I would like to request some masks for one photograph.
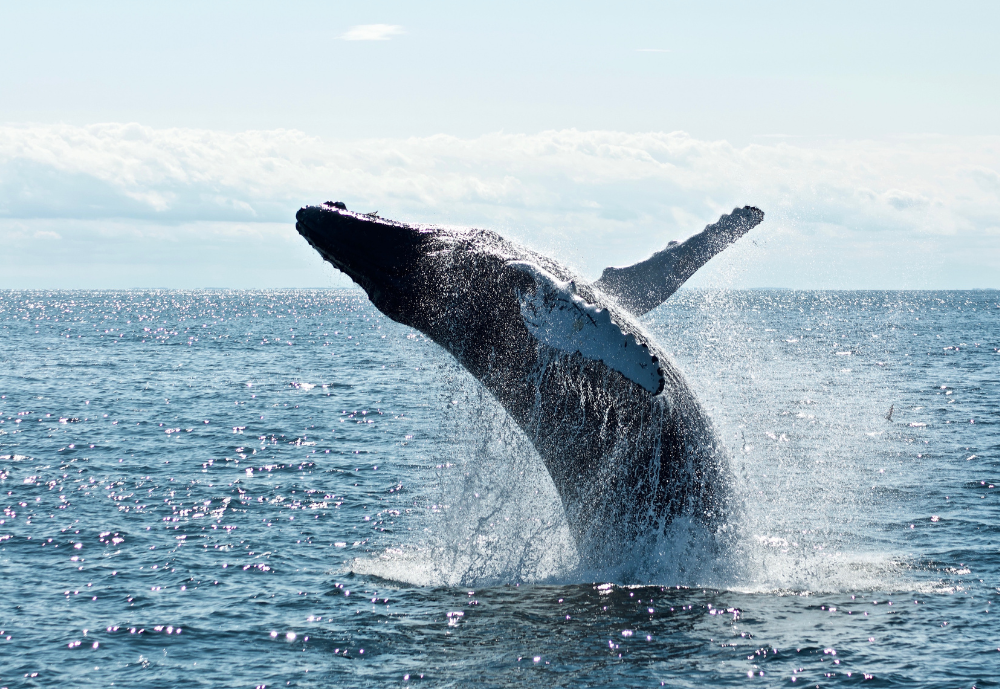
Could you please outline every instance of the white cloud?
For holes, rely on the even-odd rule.
[[[324,140],[291,130],[228,132],[181,129],[155,129],[134,124],[105,124],[82,127],[54,125],[0,126],[0,217],[27,231],[58,231],[68,241],[72,232],[59,230],[59,219],[127,221],[164,228],[193,223],[237,223],[242,228],[270,222],[291,230],[295,209],[304,204],[341,199],[351,208],[405,220],[487,226],[560,257],[595,277],[605,265],[638,261],[671,239],[683,239],[737,205],[756,204],[767,212],[765,224],[715,262],[715,270],[699,277],[702,283],[845,287],[999,286],[995,266],[1000,264],[1000,137],[955,138],[930,136],[865,141],[781,142],[736,147],[724,141],[701,141],[683,133],[635,133],[565,130],[526,134],[493,133],[469,140],[445,135],[418,138],[347,141]]]
[[[342,40],[355,41],[378,41],[389,40],[391,36],[405,33],[403,27],[398,25],[380,24],[356,25],[340,37]]]

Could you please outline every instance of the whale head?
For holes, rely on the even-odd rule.
[[[366,290],[373,304],[391,319],[421,331],[450,352],[476,376],[491,369],[496,361],[534,362],[539,357],[576,357],[576,367],[590,362],[615,371],[650,395],[658,395],[666,384],[658,355],[648,346],[649,338],[627,313],[615,311],[588,286],[553,261],[522,248],[489,231],[404,224],[347,210],[343,203],[331,202],[302,208],[297,215],[297,230],[324,258]]]
[[[296,216],[296,229],[322,257],[347,275],[367,292],[370,299],[377,308],[391,317],[402,313],[415,291],[415,282],[420,276],[416,267],[426,251],[430,234],[427,230],[380,218],[375,213],[364,214],[348,211],[342,202],[327,202],[319,206],[301,207]]]

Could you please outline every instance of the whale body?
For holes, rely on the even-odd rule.
[[[406,224],[348,210],[340,201],[299,209],[296,228],[321,256],[356,281],[385,316],[422,332],[456,358],[492,394],[532,442],[557,489],[582,562],[597,564],[624,560],[643,537],[658,533],[680,515],[711,526],[725,519],[729,482],[727,457],[709,419],[676,366],[642,327],[636,318],[661,303],[709,259],[762,221],[764,213],[753,207],[738,208],[684,243],[672,243],[645,261],[625,268],[608,267],[597,282],[590,283],[555,261],[487,230]]]

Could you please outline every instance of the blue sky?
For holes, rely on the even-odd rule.
[[[1000,6],[990,2],[940,3],[548,3],[40,3],[5,4],[0,15],[0,287],[218,287],[339,286],[344,280],[317,260],[292,229],[296,207],[333,198],[398,219],[486,226],[550,252],[595,278],[605,263],[633,263],[672,239],[683,239],[737,204],[757,203],[769,214],[763,226],[708,267],[695,285],[822,288],[1000,288],[1000,58],[994,46]]]

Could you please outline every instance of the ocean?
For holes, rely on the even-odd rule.
[[[205,291],[0,291],[0,687],[82,686],[205,687],[811,686],[1000,687],[1000,293],[995,291],[857,292],[683,290],[642,320],[678,364],[712,418],[731,456],[738,539],[728,550],[711,554],[676,533],[657,542],[654,556],[603,571],[582,570],[553,487],[531,447],[487,393],[436,344],[381,315],[359,290]]]

